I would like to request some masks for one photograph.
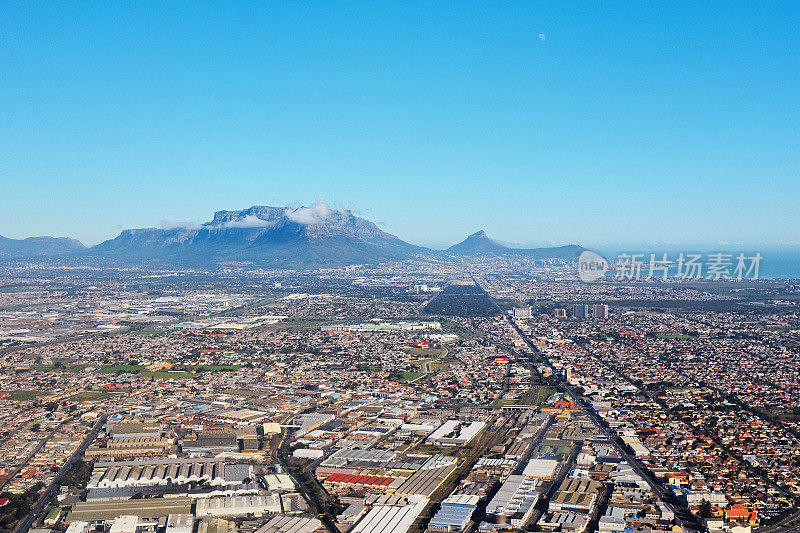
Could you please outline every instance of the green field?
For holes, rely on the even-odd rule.
[[[117,365],[112,365],[102,368],[100,372],[113,374],[120,373],[127,373],[136,374],[141,377],[147,379],[191,379],[197,377],[197,373],[180,371],[176,372],[171,372],[163,370],[153,371],[148,370],[144,365],[129,365],[119,364]]]
[[[766,329],[777,332],[782,333],[787,333],[791,331],[791,328],[790,328],[786,326],[767,326]]]
[[[193,379],[199,376],[197,374],[192,372],[178,371],[165,371],[167,370],[151,371],[141,371],[138,375],[144,378],[161,379]]]
[[[441,357],[445,352],[443,349],[437,348],[428,349],[424,348],[414,347],[402,347],[401,350],[407,353],[418,356],[418,357],[435,358]]]
[[[15,401],[25,401],[34,399],[40,396],[46,395],[48,393],[44,391],[34,390],[17,390],[15,391],[10,391],[10,400]]]
[[[413,381],[422,377],[427,374],[423,372],[398,372],[391,377],[399,382],[408,382]]]
[[[143,365],[133,365],[117,364],[107,366],[100,369],[100,373],[107,373],[114,374],[119,372],[137,374],[141,372],[147,368]]]
[[[564,455],[568,454],[571,450],[571,445],[564,444],[556,446],[552,445],[540,444],[533,452],[533,457],[538,456],[544,454],[559,454]]]
[[[80,364],[70,363],[71,359],[61,358],[54,358],[52,364],[42,364],[33,366],[34,370],[43,372],[56,371],[63,371],[78,372],[87,366],[86,364]]]
[[[685,334],[656,334],[656,338],[667,340],[695,340],[699,338],[696,336]]]
[[[508,399],[501,399],[498,403],[499,407],[515,405],[519,402],[518,401],[517,399],[510,398]]]
[[[457,447],[451,447],[439,446],[427,444],[420,444],[413,449],[414,453],[426,454],[429,455],[440,454],[449,456],[453,456],[461,448]]]
[[[556,391],[555,387],[544,385],[532,385],[528,393],[530,398],[530,405],[534,405],[541,406],[549,397],[553,395]]]

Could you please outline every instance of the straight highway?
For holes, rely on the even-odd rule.
[[[557,376],[561,385],[573,402],[585,415],[589,417],[615,447],[618,452],[631,466],[636,473],[647,482],[651,489],[674,515],[677,523],[687,532],[700,530],[700,526],[690,513],[687,507],[678,504],[673,494],[667,491],[664,486],[656,481],[637,457],[629,453],[619,438],[607,425],[576,390],[573,386],[560,376]],[[537,355],[539,359],[551,366],[549,359],[538,348],[522,330],[513,319],[506,317],[506,319],[529,348]]]

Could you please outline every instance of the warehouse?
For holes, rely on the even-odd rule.
[[[385,476],[357,475],[336,473],[330,475],[324,480],[323,485],[328,491],[335,493],[350,493],[369,490],[378,490],[382,491],[396,488],[403,484],[403,479]]]
[[[171,483],[179,484],[204,481],[212,485],[220,485],[238,483],[251,476],[251,470],[248,464],[227,464],[222,461],[203,459],[186,459],[160,460],[156,459],[151,461],[124,461],[112,463],[98,463],[88,484],[88,488],[118,488],[135,486],[164,485]]]
[[[231,516],[252,514],[255,516],[261,516],[272,513],[275,514],[282,512],[281,497],[277,494],[270,494],[266,495],[227,496],[212,498],[202,498],[197,500],[196,509],[196,516],[200,517],[209,516]]]
[[[466,530],[471,523],[471,518],[481,497],[477,495],[471,495],[461,494],[459,495],[451,495],[443,501],[439,510],[430,522],[427,528],[431,531],[452,532],[461,532]]]
[[[268,474],[264,476],[264,481],[271,492],[293,491],[295,487],[290,475],[286,474]]]
[[[160,423],[153,421],[142,422],[132,421],[124,421],[115,423],[109,422],[109,433],[115,438],[148,437],[160,437],[162,433],[162,427]]]
[[[145,499],[119,501],[87,502],[79,502],[74,504],[68,516],[68,522],[80,520],[87,521],[110,520],[123,515],[132,515],[150,519],[157,519],[174,514],[191,514],[192,499],[183,497],[173,498]]]
[[[162,518],[164,533],[192,533],[194,528],[194,517],[190,514],[170,514],[165,521]]]
[[[261,527],[254,533],[313,533],[322,529],[322,522],[316,518],[304,517],[291,517],[278,515],[273,518]]]
[[[445,446],[464,446],[470,442],[485,426],[485,422],[477,421],[464,425],[460,420],[447,420],[426,439],[426,444]]]
[[[302,414],[295,417],[292,422],[292,427],[298,427],[296,434],[297,437],[301,437],[325,423],[329,422],[335,419],[335,415],[322,413],[310,413],[306,414]]]
[[[342,467],[351,463],[355,463],[359,466],[373,466],[385,464],[396,459],[397,455],[395,451],[379,450],[368,450],[344,448],[337,451],[320,464],[321,466]]]
[[[206,454],[217,454],[235,452],[239,451],[239,443],[237,437],[234,433],[227,433],[219,431],[202,431],[196,435],[195,439],[191,440],[187,438],[182,441],[181,446],[182,451],[193,456],[198,456]]]
[[[486,511],[488,521],[504,528],[509,523],[514,527],[521,528],[527,523],[540,496],[538,487],[542,481],[521,475],[512,475],[508,478],[488,505]]]
[[[565,511],[554,511],[549,513],[537,523],[542,529],[550,531],[572,532],[579,533],[585,530],[588,523],[588,515],[580,513]],[[604,531],[602,528],[600,531]]]
[[[407,531],[424,509],[428,502],[428,498],[419,498],[415,499],[409,498],[409,504],[402,506],[376,506],[365,515],[363,519],[359,521],[350,533],[403,533]]]
[[[590,513],[594,507],[600,489],[603,485],[596,481],[589,481],[577,479],[565,479],[559,487],[559,488],[550,501],[550,510],[557,510],[572,511],[584,513]]]
[[[422,469],[414,473],[395,489],[395,494],[406,496],[417,495],[429,498],[433,493],[456,468],[456,464],[436,468]]]
[[[552,479],[553,476],[558,465],[558,461],[554,459],[531,459],[526,466],[523,472],[523,476],[546,480]]]

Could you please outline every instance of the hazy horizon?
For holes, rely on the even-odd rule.
[[[666,251],[675,250],[707,249],[733,250],[756,247],[783,249],[800,247],[800,241],[790,242],[757,242],[737,242],[721,241],[717,242],[683,241],[587,241],[556,241],[551,239],[507,240],[500,234],[494,234],[483,227],[465,228],[461,234],[448,241],[415,241],[398,234],[394,235],[411,244],[437,250],[442,250],[460,242],[478,231],[486,231],[488,237],[510,248],[543,247],[553,247],[574,244],[589,248],[621,251],[627,249],[645,249],[649,251],[655,249]],[[112,229],[107,238],[95,241],[75,235],[53,233],[32,235],[17,235],[0,231],[0,237],[19,239],[35,237],[71,238],[80,241],[83,245],[90,247],[116,237],[124,230],[149,228],[168,229],[175,227],[198,227],[211,220],[213,212],[204,220],[174,221],[162,219],[156,224],[126,228],[118,227]],[[351,206],[343,209],[350,209],[354,215],[375,222],[382,230],[395,234],[387,229],[387,225],[370,219],[368,215]],[[295,208],[304,206],[296,203],[277,207]],[[253,206],[248,206],[240,209],[221,209],[217,211],[239,211]],[[316,202],[325,202],[323,198],[318,198]]]

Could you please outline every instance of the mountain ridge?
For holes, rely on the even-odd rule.
[[[53,258],[84,258],[116,264],[156,264],[178,267],[213,267],[228,262],[241,262],[267,268],[301,269],[401,261],[416,258],[450,258],[469,255],[507,255],[572,260],[584,249],[575,245],[563,247],[527,249],[511,248],[489,238],[482,229],[442,252],[408,243],[382,230],[373,222],[357,216],[350,210],[328,207],[322,199],[309,206],[290,207],[254,206],[240,210],[223,210],[215,212],[211,220],[204,223],[165,224],[160,228],[125,229],[116,237],[89,248],[72,239],[34,238],[19,241],[0,237],[0,259],[11,260],[34,257]],[[36,248],[34,242],[46,242]],[[18,244],[28,240],[28,246]]]
[[[355,216],[350,210],[332,209],[319,201],[310,207],[290,208],[255,206],[239,211],[217,211],[211,221],[200,225],[185,225],[165,229],[151,228],[123,231],[118,237],[103,242],[92,249],[92,254],[120,260],[158,260],[169,263],[211,264],[226,261],[242,261],[277,268],[335,266],[347,264],[373,263],[404,259],[425,251],[379,229],[374,223]]]

